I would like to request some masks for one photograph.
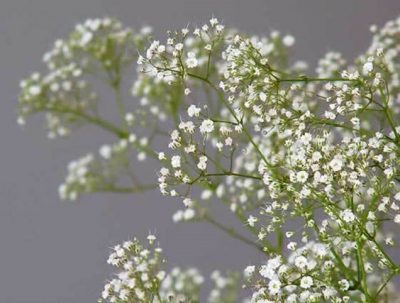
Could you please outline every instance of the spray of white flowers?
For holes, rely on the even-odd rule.
[[[211,279],[215,285],[208,298],[209,303],[232,303],[241,301],[243,289],[248,303],[291,302],[398,302],[400,295],[396,283],[400,270],[398,238],[400,219],[400,47],[400,18],[388,22],[381,28],[371,26],[372,42],[366,51],[350,64],[338,52],[330,52],[319,60],[315,72],[309,71],[306,62],[290,60],[295,38],[275,31],[268,36],[252,36],[224,27],[215,17],[201,27],[169,31],[164,41],[152,40],[151,28],[146,27],[137,32],[123,27],[116,19],[91,19],[77,26],[67,39],[56,41],[54,48],[43,56],[48,69],[43,73],[35,73],[21,83],[17,121],[23,126],[30,115],[44,113],[49,138],[63,137],[90,123],[113,135],[115,140],[69,164],[66,180],[59,187],[60,199],[75,200],[85,193],[102,192],[134,193],[159,188],[162,195],[176,198],[178,202],[173,222],[206,222],[259,252],[265,258],[262,263],[243,267],[243,274],[213,272]],[[133,303],[200,302],[200,289],[204,279],[197,269],[168,268],[154,235],[149,235],[147,247],[142,246],[137,239],[115,246],[108,261],[120,271],[105,285],[100,302]],[[234,216],[247,233],[221,223],[207,201],[211,199],[219,203]],[[95,88],[99,81],[113,93],[118,120],[101,111],[102,96]],[[136,161],[155,161],[161,165],[153,180],[143,180],[135,171]],[[135,98],[126,101],[126,81],[134,82],[130,90]],[[136,64],[137,75],[131,75]]]

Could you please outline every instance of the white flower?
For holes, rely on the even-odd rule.
[[[283,43],[286,47],[290,47],[294,45],[295,41],[295,38],[291,35],[286,35],[283,39],[282,41]]]
[[[343,162],[341,158],[342,157],[336,157],[330,161],[329,164],[329,165],[334,172],[337,172],[341,170],[343,166]]]
[[[397,214],[394,218],[394,222],[398,224],[400,224],[400,214]]]
[[[179,210],[173,214],[172,219],[174,223],[177,223],[183,220],[183,211],[181,210]]]
[[[29,87],[29,91],[28,89],[30,95],[35,96],[39,95],[40,93],[41,95],[42,90],[40,86],[33,86]]]
[[[174,155],[171,159],[171,164],[173,168],[179,168],[181,165],[181,157],[177,155],[175,157]]]
[[[194,116],[198,117],[200,113],[201,110],[202,109],[194,105],[190,105],[187,111],[189,116],[190,117],[194,117]]]
[[[271,295],[275,295],[279,293],[281,288],[281,282],[279,280],[275,279],[274,279],[270,281],[268,285],[269,293],[270,291]]]
[[[194,209],[190,208],[187,208],[183,213],[183,219],[187,221],[193,219],[195,217],[195,213]]]
[[[363,65],[363,73],[366,75],[370,73],[371,71],[372,73],[373,67],[373,63],[369,61],[367,62]]]
[[[281,265],[282,261],[280,256],[278,256],[269,260],[268,261],[268,266],[273,269],[275,270],[276,269]]]
[[[313,279],[309,276],[305,276],[301,279],[300,283],[300,287],[305,288],[303,289],[307,289],[310,288],[313,284]]]
[[[214,122],[212,120],[208,119],[203,121],[200,127],[200,132],[204,134],[205,133],[211,133],[214,129]]]
[[[107,145],[104,145],[100,148],[99,153],[104,159],[110,159],[112,152],[112,151],[111,147]]]
[[[334,120],[336,118],[336,114],[330,111],[325,111],[325,112],[324,114],[327,119]]]
[[[267,99],[267,95],[263,92],[262,91],[259,95],[261,101],[265,102]]]
[[[249,277],[251,277],[255,271],[255,267],[254,265],[252,266],[247,266],[244,270],[244,276],[248,278]]]
[[[193,203],[192,199],[188,198],[186,198],[183,200],[183,204],[187,207],[191,207],[193,204]]]
[[[308,173],[305,171],[299,171],[298,173],[297,171],[296,177],[297,181],[301,183],[305,183],[307,181],[308,177]]]
[[[343,221],[345,221],[347,223],[353,222],[355,219],[356,218],[354,214],[350,209],[346,209],[346,210],[341,211],[340,215]]]
[[[345,279],[343,279],[339,281],[339,283],[341,290],[345,291],[349,289],[350,285],[349,281]]]
[[[193,122],[191,121],[187,121],[189,122],[181,122],[179,125],[179,129],[181,129],[185,132],[189,133],[193,133],[195,129],[195,126]]]
[[[219,23],[218,19],[216,18],[212,18],[211,20],[210,18],[210,23],[212,27],[213,27]]]
[[[178,51],[181,51],[183,48],[183,44],[181,43],[179,43],[175,45],[175,49]]]
[[[139,56],[137,60],[137,64],[139,65],[142,65],[145,61],[144,57],[140,55]]]
[[[270,266],[266,265],[262,265],[260,268],[259,273],[262,277],[270,279],[274,279],[272,278],[276,277],[276,273]]]
[[[199,159],[199,161],[197,165],[197,167],[201,170],[206,170],[207,166],[207,157],[205,156],[201,156]]]
[[[126,113],[125,116],[125,121],[130,125],[133,123],[134,119],[134,115],[131,113]]]
[[[194,68],[198,66],[198,60],[196,58],[194,53],[193,52],[189,52],[188,54],[188,58],[186,59],[186,63],[189,68]]]
[[[148,240],[150,244],[153,244],[156,239],[156,236],[152,234],[150,234],[147,236],[147,240]]]
[[[259,220],[257,218],[251,215],[250,215],[247,220],[247,221],[249,225],[249,226],[254,227],[255,223]]]
[[[86,46],[93,38],[93,34],[90,32],[85,32],[82,36],[80,41],[80,45],[82,46]]]
[[[299,269],[303,269],[307,267],[305,266],[308,266],[308,262],[306,258],[303,256],[300,256],[296,257],[296,258],[294,262],[295,266],[299,268]]]

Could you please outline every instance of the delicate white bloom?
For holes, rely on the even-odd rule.
[[[178,51],[181,51],[183,49],[184,45],[181,43],[179,43],[175,45],[175,49]]]
[[[366,74],[370,74],[368,73],[372,72],[373,68],[373,63],[368,61],[369,62],[364,63],[363,68],[363,73]]]
[[[310,288],[313,284],[313,279],[309,276],[304,276],[306,277],[302,277],[300,281],[300,287],[305,288],[303,289],[307,289]]]
[[[282,39],[284,45],[288,47],[289,47],[293,46],[295,42],[295,38],[294,37],[290,35],[287,35],[283,37],[283,41]]]
[[[305,183],[307,181],[308,177],[308,173],[305,171],[299,171],[301,172],[297,172],[296,178],[298,182],[303,183]]]
[[[31,96],[36,96],[40,94],[42,91],[41,87],[39,86],[33,86],[29,87],[29,94],[33,95]]]
[[[158,159],[161,160],[166,160],[166,157],[164,152],[159,152],[158,155]]]
[[[212,120],[208,119],[202,122],[200,128],[200,132],[204,134],[207,133],[211,133],[214,129],[214,122]]]
[[[213,27],[217,25],[218,23],[219,25],[219,22],[217,18],[211,18],[210,21],[211,26]]]
[[[349,289],[350,285],[349,281],[345,279],[343,279],[339,281],[339,284],[341,288],[341,290],[345,291]]]
[[[191,117],[198,117],[201,111],[201,108],[198,107],[194,105],[190,105],[187,111],[188,112],[188,116]]]
[[[308,262],[306,258],[303,256],[298,256],[295,260],[294,265],[295,263],[295,266],[301,269],[303,269],[307,267],[308,266]]]
[[[172,157],[171,160],[171,164],[173,168],[180,168],[181,164],[181,157],[177,155],[176,155]]]
[[[189,52],[188,54],[188,58],[186,60],[186,64],[188,67],[189,68],[194,68],[198,66],[198,60],[196,58],[194,53],[193,52]]]
[[[199,161],[197,165],[197,167],[201,170],[206,170],[207,166],[207,157],[205,156],[201,156],[199,159]]]
[[[191,207],[193,204],[193,203],[192,199],[188,198],[186,198],[183,200],[183,204],[187,207]]]
[[[280,281],[275,279],[273,280],[272,280],[268,283],[268,287],[269,291],[272,295],[275,295],[279,293],[281,289],[281,285],[282,285]]]
[[[183,219],[187,221],[193,219],[195,216],[195,211],[191,208],[186,209],[183,213]]]
[[[251,266],[247,266],[244,271],[245,278],[246,277],[251,277],[255,271],[255,266],[253,265]]]
[[[104,159],[109,159],[111,156],[112,150],[110,146],[108,145],[104,145],[100,148],[99,153]]]
[[[263,92],[262,91],[259,95],[261,101],[265,102],[267,99],[267,95]]]
[[[254,227],[256,222],[259,220],[255,217],[250,215],[247,220],[247,221],[249,225],[249,226]]]
[[[340,212],[342,220],[346,222],[346,223],[350,223],[354,221],[356,217],[355,216],[353,212],[349,209],[347,209]]]
[[[330,161],[329,164],[329,165],[334,172],[337,172],[341,170],[343,166],[343,162],[341,158],[340,157],[336,157]]]

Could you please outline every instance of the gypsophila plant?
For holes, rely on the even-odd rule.
[[[400,273],[398,237],[400,210],[400,19],[388,22],[381,28],[371,26],[373,37],[369,48],[353,62],[347,62],[340,53],[330,52],[319,60],[315,72],[309,71],[306,62],[290,60],[295,38],[275,31],[268,36],[252,36],[224,27],[215,17],[200,27],[168,31],[164,40],[153,40],[150,27],[136,31],[124,27],[116,19],[91,19],[77,26],[67,39],[58,41],[43,58],[48,70],[22,81],[17,120],[22,126],[29,116],[44,113],[49,138],[63,137],[85,125],[94,125],[113,135],[115,140],[69,164],[66,178],[59,188],[60,199],[77,200],[82,194],[98,192],[135,193],[158,187],[162,195],[176,198],[178,205],[173,222],[206,222],[259,252],[265,258],[262,263],[244,267],[243,273],[214,271],[209,279],[216,285],[208,297],[208,303],[232,303],[241,301],[243,288],[248,303],[287,302],[400,302],[397,279]],[[167,268],[155,235],[148,235],[146,247],[136,239],[114,247],[107,263],[118,268],[118,272],[105,286],[99,302],[189,303],[200,302],[200,292],[204,279],[196,268]],[[95,88],[99,81],[113,93],[119,118],[108,117],[101,110],[102,95]],[[137,160],[161,163],[155,180],[145,180],[134,171]],[[227,226],[220,222],[207,199],[219,203],[232,213],[239,224]],[[125,99],[127,89],[133,93],[134,101]],[[231,226],[243,226],[247,233]],[[132,81],[130,89],[122,84]]]

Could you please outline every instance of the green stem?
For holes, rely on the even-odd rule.
[[[194,74],[188,73],[188,76],[198,79],[205,82],[216,91],[218,97],[226,107],[230,113],[234,118],[238,124],[242,125],[242,127],[243,131],[247,138],[256,150],[258,154],[259,154],[263,161],[274,174],[278,179],[278,175],[275,171],[275,169],[273,166],[267,159],[253,139],[250,133],[246,128],[241,120],[237,116],[234,110],[229,103],[225,98],[222,92],[211,82],[207,79],[200,76]]]
[[[277,79],[277,82],[306,82],[304,83],[311,82],[359,82],[359,80],[343,78],[314,78],[305,76],[303,77],[295,78]]]
[[[43,108],[43,111],[61,113],[66,113],[82,119],[87,121],[88,122],[96,125],[116,135],[121,138],[127,138],[129,135],[129,133],[123,130],[111,123],[99,117],[96,117],[85,113],[80,111],[74,110],[69,108],[57,107],[52,107],[51,106]]]
[[[125,119],[126,112],[126,108],[122,98],[120,80],[117,81],[115,81],[115,82],[112,86],[114,93],[116,102],[118,109],[121,122],[121,124],[125,130],[129,128]]]
[[[213,219],[212,217],[208,215],[204,215],[203,219],[214,226],[227,234],[233,238],[234,238],[250,246],[254,247],[258,250],[264,253],[264,247],[250,240],[236,232],[236,230],[232,228],[226,226]]]

